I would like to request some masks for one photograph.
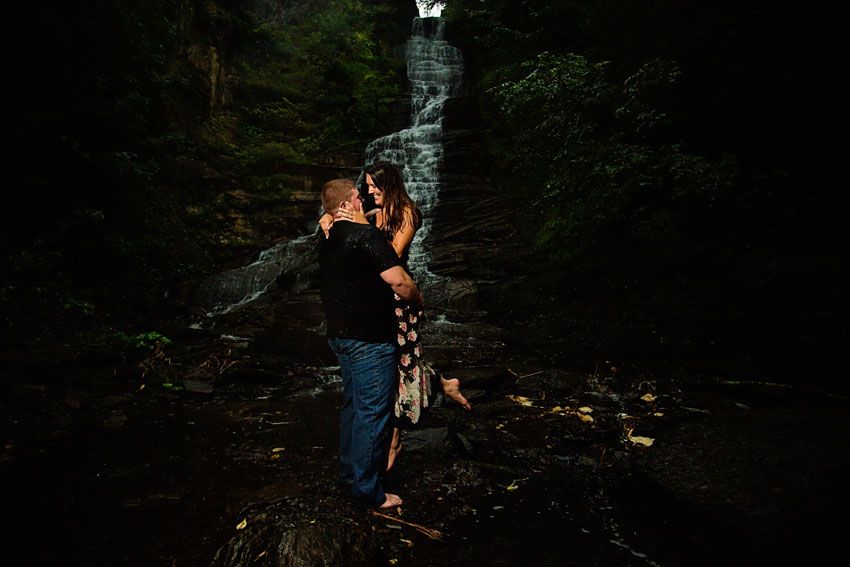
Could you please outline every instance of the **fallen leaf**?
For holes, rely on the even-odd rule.
[[[585,406],[578,408],[578,411],[584,414],[588,414],[593,412],[593,408],[586,406]]]
[[[575,414],[585,423],[589,423],[594,421],[592,417],[590,415],[579,413]]]
[[[513,481],[509,486],[505,487],[507,491],[511,491],[515,490],[519,488],[519,485],[515,482],[517,481]]]
[[[652,416],[658,417],[662,417],[664,414],[661,412],[656,412],[652,414],[654,415]]]
[[[509,395],[506,397],[524,406],[532,406],[532,401],[526,397],[522,396],[513,395]]]
[[[650,393],[646,393],[648,394],[643,395],[640,399],[647,402],[654,402],[657,398],[658,397]]]
[[[275,447],[277,448],[273,448],[272,451],[273,453],[277,453],[285,450],[285,448],[283,447]]]
[[[237,530],[241,530],[244,529],[247,525],[247,518],[246,518],[242,520],[236,527]]]
[[[145,384],[141,384],[140,388],[139,386],[139,391],[143,390],[145,388]]]
[[[641,436],[630,436],[629,439],[634,444],[648,447],[652,445],[655,439]]]

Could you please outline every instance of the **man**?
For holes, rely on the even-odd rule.
[[[340,416],[340,480],[352,486],[352,503],[357,506],[386,508],[401,505],[401,497],[384,492],[379,476],[384,450],[383,435],[394,401],[394,390],[397,386],[396,327],[392,292],[422,308],[422,298],[415,284],[401,266],[398,256],[380,232],[370,225],[351,222],[340,214],[340,209],[360,211],[362,199],[354,183],[346,178],[327,182],[321,191],[324,210],[334,216],[334,222],[327,239],[321,237],[319,253],[322,301],[326,316],[328,341],[339,360],[343,382],[344,396]]]

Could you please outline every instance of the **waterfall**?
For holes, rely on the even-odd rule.
[[[430,215],[438,199],[443,156],[442,129],[444,103],[450,97],[462,94],[463,59],[460,50],[451,46],[443,39],[445,23],[440,17],[414,18],[411,36],[407,43],[405,53],[411,100],[410,127],[373,141],[366,148],[366,165],[378,160],[389,161],[400,168],[408,192],[423,214],[423,223],[411,247],[409,261],[410,268],[418,280],[436,278],[427,269],[429,258],[422,245],[430,229]]]
[[[316,238],[312,234],[281,242],[263,251],[253,263],[211,277],[204,281],[199,288],[198,293],[202,306],[207,310],[207,318],[224,314],[254,300],[267,291],[284,287],[294,292],[301,291],[309,285],[309,278],[302,279],[302,274],[306,273],[308,266],[314,262]],[[280,281],[288,276],[288,281]]]
[[[443,105],[449,97],[461,94],[463,63],[460,51],[443,40],[445,22],[439,16],[413,19],[411,36],[406,45],[405,54],[411,101],[410,127],[373,141],[366,148],[366,164],[385,159],[400,168],[409,193],[423,214],[423,223],[411,248],[409,262],[412,271],[420,282],[438,279],[427,270],[428,257],[422,246],[431,224],[429,217],[438,198],[443,151],[442,138]],[[208,320],[231,311],[254,300],[267,291],[284,288],[297,293],[309,286],[309,277],[301,278],[315,262],[316,237],[311,234],[288,241],[282,242],[262,252],[256,262],[211,277],[201,284],[198,291],[199,304],[206,310]]]

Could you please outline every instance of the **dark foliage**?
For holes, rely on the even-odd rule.
[[[17,6],[7,17],[13,23],[4,35],[5,67],[12,84],[6,86],[7,108],[3,152],[7,165],[7,186],[17,205],[4,209],[0,293],[0,323],[6,336],[20,340],[57,338],[115,321],[140,319],[162,308],[164,290],[209,268],[234,238],[228,212],[233,205],[227,194],[237,188],[255,198],[240,200],[248,210],[282,201],[293,186],[286,166],[316,160],[325,152],[347,151],[387,130],[403,77],[391,56],[391,42],[407,33],[408,18],[400,25],[395,1],[241,2],[226,0],[108,0],[83,3],[53,2]]]
[[[841,117],[838,95],[814,79],[829,76],[836,58],[834,30],[813,31],[805,17],[778,8],[728,2],[575,2],[450,0],[446,8],[454,41],[464,46],[474,91],[483,103],[484,121],[492,130],[490,153],[499,175],[531,206],[526,224],[530,244],[546,251],[572,289],[583,288],[584,308],[630,319],[639,333],[677,337],[666,348],[782,359],[780,365],[795,357],[805,365],[834,363],[845,342],[847,259],[837,231],[837,211],[823,205],[834,201],[833,174],[836,149],[828,144],[830,125]]]

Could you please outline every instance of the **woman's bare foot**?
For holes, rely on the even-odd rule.
[[[386,493],[386,499],[384,503],[379,507],[381,509],[390,508],[403,505],[403,500],[397,495]]]
[[[392,467],[395,460],[402,448],[402,444],[400,438],[400,428],[394,428],[391,443],[388,451],[387,466],[386,470],[389,471]]]
[[[441,383],[444,393],[463,407],[468,410],[471,410],[471,406],[467,399],[461,394],[459,386],[459,379],[446,379],[441,377]]]

